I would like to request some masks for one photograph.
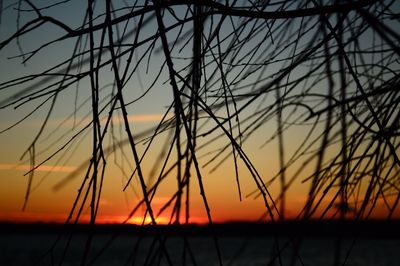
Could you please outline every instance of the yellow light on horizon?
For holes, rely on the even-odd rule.
[[[143,216],[136,216],[131,218],[130,218],[127,223],[130,224],[140,225],[145,224],[145,225],[152,224],[152,220],[150,216],[146,216],[143,223]],[[156,223],[161,225],[165,225],[169,223],[169,219],[166,218],[166,217],[158,216],[160,217],[155,217],[155,221]]]

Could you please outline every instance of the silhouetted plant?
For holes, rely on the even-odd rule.
[[[397,1],[305,1],[178,1],[93,1],[74,3],[67,0],[45,5],[26,0],[5,5],[1,0],[2,29],[6,28],[4,16],[11,13],[16,17],[16,30],[6,36],[2,34],[0,49],[6,51],[7,47],[18,46],[19,54],[10,58],[28,64],[37,57],[46,55],[46,50],[64,44],[74,49],[68,58],[52,58],[48,67],[39,71],[4,81],[0,84],[2,109],[28,106],[33,110],[1,132],[5,132],[30,119],[34,113],[46,108],[47,114],[23,156],[28,155],[31,166],[24,207],[28,201],[36,168],[49,161],[61,162],[86,134],[92,134],[92,157],[55,187],[60,188],[73,177],[80,177],[82,182],[66,223],[78,223],[85,206],[90,207],[90,223],[95,225],[106,170],[112,154],[121,154],[114,164],[121,167],[121,174],[129,170],[125,189],[137,178],[141,199],[125,222],[144,206],[152,225],[157,225],[157,217],[164,212],[170,215],[169,223],[186,224],[190,218],[190,184],[197,182],[211,228],[213,220],[203,182],[206,174],[202,166],[217,168],[232,159],[239,198],[252,196],[263,197],[266,216],[272,222],[285,219],[287,190],[299,179],[310,184],[306,203],[296,219],[323,219],[352,217],[357,220],[367,219],[373,215],[378,202],[383,202],[387,210],[387,219],[391,219],[397,210],[399,199],[399,151],[400,120],[399,69],[400,43],[398,5]],[[150,101],[149,93],[170,90],[171,101],[160,124],[143,132],[137,132],[128,119],[133,107],[143,101]],[[267,124],[269,132],[260,147],[275,141],[278,147],[279,171],[273,176],[262,176],[247,154],[244,145],[261,130],[265,130]],[[65,130],[60,126],[54,133],[60,136],[49,147],[60,147],[50,155],[40,143],[54,111],[67,103],[59,96],[67,92],[75,95],[75,102],[68,103],[74,109],[62,124],[74,119],[72,130]],[[169,201],[156,213],[151,204],[161,183],[176,178],[176,188]],[[72,21],[58,19],[53,10],[59,10],[70,5],[86,11]],[[244,165],[258,189],[249,195],[243,195],[240,170]],[[160,150],[151,174],[147,177],[141,162],[153,150]],[[295,152],[287,152],[287,141],[299,127],[307,130],[305,137],[299,138]],[[46,30],[52,34],[33,46],[25,43],[34,35],[45,36]],[[157,240],[166,261],[170,263],[164,237],[158,235]],[[87,241],[83,264],[87,262],[92,236]],[[81,91],[90,87],[88,99],[81,99]],[[279,183],[280,191],[270,192],[270,186]],[[163,147],[154,144],[159,137],[166,141]],[[84,110],[90,111],[82,118],[77,114]],[[145,148],[138,150],[137,143],[143,143]],[[184,252],[189,252],[186,239]],[[214,238],[218,252],[218,238]]]

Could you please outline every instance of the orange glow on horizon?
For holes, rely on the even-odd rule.
[[[65,224],[66,220],[66,215],[47,214],[45,215],[41,214],[23,215],[14,214],[8,216],[0,215],[0,223],[15,223],[19,224],[28,223],[61,224]],[[124,223],[122,222],[127,218],[124,216],[119,216],[100,216],[96,218],[96,224],[117,224],[148,225],[152,224],[150,217],[146,217],[144,224],[143,222],[143,217],[135,217],[128,220],[128,222]],[[220,224],[234,222],[260,222],[253,219],[234,219],[232,220],[228,219],[226,220],[213,220],[213,224]],[[208,220],[205,218],[194,217],[194,218],[189,219],[189,224],[198,225],[203,225],[208,224]],[[169,218],[163,217],[156,217],[156,225],[169,225]],[[78,222],[78,224],[87,224],[91,221],[89,216],[83,216]],[[378,213],[368,218],[371,220],[381,220],[384,213]],[[398,214],[392,217],[392,218],[396,220],[400,219],[400,215]],[[298,220],[293,217],[289,217],[285,220],[289,221]],[[347,217],[346,220],[352,220],[351,218]],[[181,220],[181,224],[185,224]],[[261,222],[267,222],[265,220]]]
[[[62,224],[66,223],[67,215],[65,214],[41,213],[25,212],[21,212],[11,213],[8,214],[0,213],[0,222],[11,223],[49,223]],[[96,224],[117,224],[148,225],[152,224],[151,218],[147,215],[143,224],[143,216],[137,216],[130,218],[127,221],[128,216],[114,215],[100,215],[96,217]],[[207,224],[207,220],[201,217],[191,217],[189,220],[189,224]],[[161,225],[168,225],[170,222],[169,218],[161,216],[155,218],[156,224]],[[80,224],[88,224],[90,221],[90,215],[82,215],[78,222]],[[69,223],[73,223],[72,219]]]
[[[65,223],[73,201],[76,195],[71,184],[63,190],[55,192],[49,189],[34,190],[28,204],[28,209],[24,212],[20,211],[22,206],[27,181],[26,177],[18,176],[22,173],[14,170],[22,170],[26,171],[30,169],[30,165],[0,164],[0,170],[5,170],[4,173],[11,168],[15,171],[9,173],[16,180],[20,180],[20,186],[4,184],[3,188],[7,188],[2,195],[3,199],[0,203],[0,222],[31,223]],[[205,183],[208,187],[207,194],[213,223],[242,222],[264,222],[272,220],[267,215],[262,217],[267,211],[260,197],[247,197],[239,201],[234,185],[228,183],[230,179],[224,168],[219,170],[222,174],[207,177]],[[104,190],[100,202],[101,210],[96,218],[96,224],[119,224],[123,223],[141,225],[143,221],[144,205],[133,217],[129,219],[128,214],[141,199],[138,195],[134,196],[129,191],[124,195],[121,191],[121,186],[113,179]],[[202,200],[194,183],[192,190],[190,205],[190,215],[189,224],[205,224],[209,222]],[[307,198],[297,191],[286,198],[285,220],[297,220],[302,218],[299,214],[304,206]],[[159,195],[154,197],[151,203],[154,213],[158,213],[164,206],[169,203],[172,197],[170,193],[174,188],[175,183],[171,182],[161,189]],[[370,219],[387,219],[388,211],[384,201],[380,198],[371,214]],[[156,224],[165,225],[175,222],[170,220],[170,215],[174,200],[156,220]],[[39,167],[38,171],[70,172],[75,170],[75,167],[46,165]],[[321,201],[321,208],[315,212],[311,219],[318,219],[330,202],[329,195]],[[323,218],[328,220],[339,218],[337,205],[333,204],[331,208]],[[88,208],[85,209],[77,223],[90,223],[90,218]],[[48,188],[52,187],[53,183],[57,183],[60,179],[54,179],[45,184]],[[354,219],[354,212],[349,212],[345,214],[345,219]],[[400,219],[400,211],[396,210],[391,218]],[[184,224],[185,218],[182,211],[179,223]],[[147,215],[144,225],[151,224],[151,219]],[[276,195],[275,188],[271,188],[271,195]],[[277,222],[280,218],[274,213],[274,218]],[[386,199],[391,203],[395,199]],[[365,213],[369,212],[369,204]],[[224,190],[219,190],[222,186]]]
[[[67,214],[59,213],[52,213],[25,212],[0,213],[0,222],[15,223],[49,223],[64,224],[67,218]],[[127,216],[115,214],[116,215],[98,215],[96,218],[96,224],[121,224],[148,225],[152,224],[151,218],[147,215],[143,223],[143,216],[139,215],[130,218]],[[269,219],[260,220],[259,217],[244,216],[240,217],[223,217],[219,216],[218,218],[213,218],[213,223],[246,222],[261,222],[272,221]],[[374,220],[385,219],[388,214],[387,210],[380,205],[375,208],[373,214],[368,218]],[[208,224],[208,217],[194,216],[189,217],[189,224],[197,224],[201,225]],[[170,222],[170,217],[164,216],[159,216],[155,218],[157,224],[162,225],[172,224],[175,221]],[[90,215],[86,214],[80,216],[78,223],[81,224],[86,224],[90,222]],[[333,218],[332,214],[338,210],[335,209],[330,209],[325,217],[326,220],[339,219],[339,215],[335,216],[337,218]],[[289,214],[285,220],[298,220],[299,217],[292,211],[290,216]],[[391,218],[395,219],[400,219],[400,212],[396,211]],[[353,218],[351,213],[347,213],[345,217],[346,220],[352,220]],[[316,213],[311,220],[319,218],[320,213]],[[180,223],[184,225],[184,219],[181,219]],[[72,219],[69,223],[73,223]],[[275,219],[277,222],[279,219]]]

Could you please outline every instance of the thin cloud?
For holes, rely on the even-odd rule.
[[[45,165],[42,165],[35,169],[35,171],[46,172],[61,172],[68,173],[73,172],[77,170],[77,167],[69,166],[46,165]],[[31,166],[26,164],[21,165],[17,164],[0,164],[0,170],[10,170],[27,171],[31,170]]]
[[[128,115],[128,121],[131,123],[157,123],[161,121],[165,114],[163,113],[156,113],[154,114],[144,114]],[[55,126],[61,124],[61,123],[65,126],[69,126],[73,125],[77,123],[81,123],[86,124],[91,122],[91,118],[87,117],[82,119],[83,118],[77,118],[75,119],[71,117],[63,120],[57,119],[52,119],[49,123]],[[113,116],[112,120],[114,124],[121,124],[124,122],[122,117],[119,117]],[[100,120],[101,123],[105,123],[107,121],[107,117],[101,117]],[[174,116],[171,114],[166,114],[166,120]]]
[[[128,115],[128,121],[131,122],[141,123],[156,122],[160,122],[164,116],[166,114],[159,113],[161,114],[150,114],[132,115]],[[114,122],[118,122],[122,123],[123,121],[122,117],[117,119],[115,119]],[[167,119],[172,117],[172,115],[167,115]]]

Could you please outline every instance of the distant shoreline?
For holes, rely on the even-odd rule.
[[[117,224],[98,224],[93,227],[87,224],[67,225],[52,223],[12,223],[4,222],[0,223],[0,235],[15,234],[28,234],[59,233],[63,234],[74,233],[78,234],[92,232],[96,234],[140,235],[152,235],[159,234],[173,236],[203,236],[212,235],[214,231],[219,236],[251,236],[255,237],[259,236],[300,237],[333,237],[337,236],[348,237],[391,238],[400,238],[400,220],[386,221],[379,220],[365,221],[309,221],[305,222],[295,221],[289,221],[273,223],[232,222],[226,223],[214,224],[213,230],[208,225],[198,225],[194,224],[186,225],[175,225],[141,226],[129,224],[125,225]]]

